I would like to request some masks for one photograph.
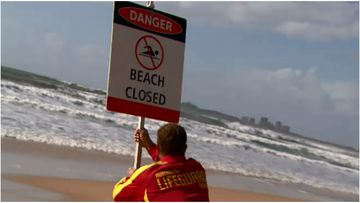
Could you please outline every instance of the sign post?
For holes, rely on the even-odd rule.
[[[141,164],[142,147],[142,146],[140,142],[136,142],[135,156],[134,159],[134,167],[132,168],[137,169],[141,166]],[[144,128],[145,118],[140,116],[138,118],[138,129],[142,129]]]
[[[165,121],[177,123],[179,120],[184,57],[186,30],[186,20],[182,18],[160,11],[153,9],[154,5],[151,1],[147,7],[129,2],[114,2],[114,11],[110,63],[108,79],[107,100],[106,104],[107,110],[139,116],[138,128],[144,128],[144,117]],[[141,144],[137,143],[136,148],[134,168],[139,168],[141,159]]]

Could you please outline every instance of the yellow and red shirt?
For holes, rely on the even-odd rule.
[[[152,164],[143,166],[136,170],[130,177],[126,177],[120,180],[115,186],[113,192],[113,199],[116,201],[209,201],[208,191],[205,171],[201,164],[192,158],[187,159],[183,156],[164,156],[158,161]],[[157,158],[157,150],[155,146],[149,150],[149,153],[155,161]]]

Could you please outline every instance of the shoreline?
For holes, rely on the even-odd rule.
[[[17,192],[10,194],[6,189],[7,181],[39,188],[43,190],[57,193],[67,196],[69,200],[78,201],[92,201],[96,200],[101,201],[108,201],[104,196],[109,191],[111,195],[113,185],[126,173],[128,167],[132,165],[133,157],[100,151],[41,143],[30,141],[19,140],[12,138],[1,138],[2,166],[2,182],[4,179],[2,191],[3,196],[2,200],[6,201],[7,197],[12,197],[16,196]],[[312,194],[306,190],[299,190],[290,184],[282,183],[275,183],[265,179],[243,176],[226,172],[210,170],[206,170],[209,188],[210,201],[308,201],[335,200],[319,194]],[[97,195],[88,200],[84,193],[88,190]],[[142,161],[142,165],[152,163],[151,159],[143,156]],[[356,197],[339,196],[340,200],[351,201]],[[59,183],[62,187],[54,188],[54,182]],[[102,193],[96,193],[99,188],[106,188],[105,190],[101,189]],[[39,199],[32,199],[33,202]],[[62,201],[69,201],[66,198]],[[46,167],[41,166],[46,163]],[[327,191],[323,192],[327,195]]]

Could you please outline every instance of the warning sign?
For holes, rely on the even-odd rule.
[[[137,60],[142,67],[148,70],[154,70],[160,67],[162,63],[164,56],[164,51],[162,46],[159,40],[152,36],[148,35],[141,37],[136,44],[136,52],[135,52]]]
[[[119,112],[161,120],[172,122],[178,122],[180,113],[181,90],[183,70],[186,29],[186,20],[163,12],[128,2],[114,2],[114,16],[112,37],[111,52],[107,94],[107,109],[111,111]]]

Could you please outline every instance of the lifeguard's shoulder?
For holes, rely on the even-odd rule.
[[[196,167],[204,169],[201,163],[198,161],[192,158],[188,158],[187,161],[192,165],[195,167]]]

